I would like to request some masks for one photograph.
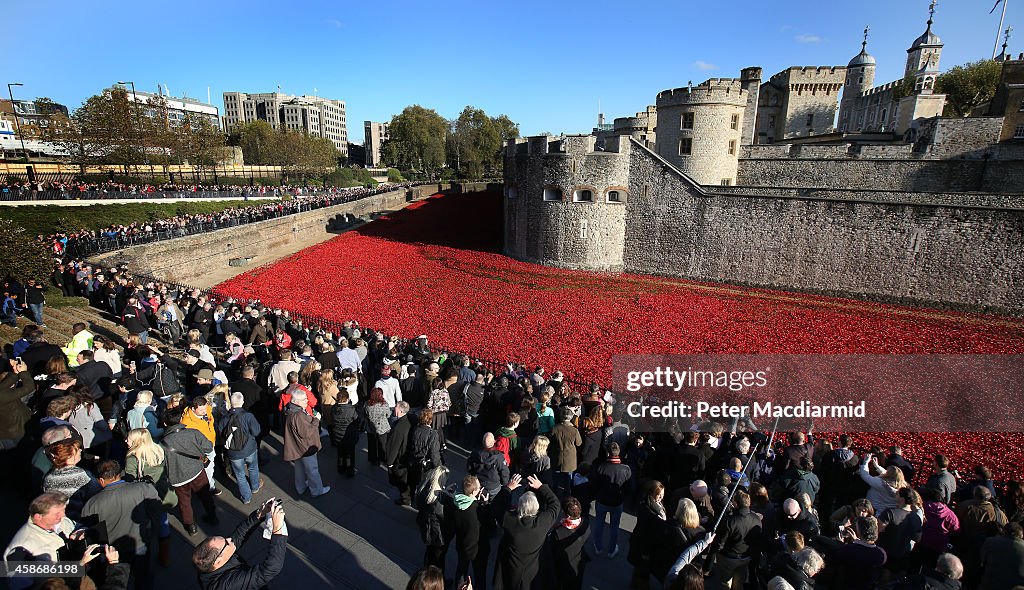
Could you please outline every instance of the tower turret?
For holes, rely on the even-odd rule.
[[[936,0],[932,0],[930,5],[926,31],[914,41],[908,50],[908,57],[905,72],[905,77],[914,77],[914,92],[930,94],[934,87],[935,78],[939,75],[939,63],[943,46],[941,40],[932,30],[934,19]]]
[[[876,70],[876,59],[866,51],[870,29],[869,25],[865,27],[863,32],[862,51],[848,63],[846,82],[843,91],[843,96],[840,107],[840,116],[838,128],[842,132],[852,130],[851,118],[855,100],[863,93],[872,88]]]

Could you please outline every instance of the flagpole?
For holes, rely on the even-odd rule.
[[[993,49],[992,56],[994,60],[997,54],[997,49],[999,45],[999,39],[1002,33],[1003,25],[1005,19],[1007,7],[1009,0],[1003,0],[1002,5],[1002,9],[1001,16],[995,39],[995,43]]]

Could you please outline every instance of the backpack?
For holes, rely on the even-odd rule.
[[[150,384],[150,386],[155,395],[159,397],[165,397],[180,392],[181,388],[177,378],[172,370],[169,369],[161,363],[157,363],[155,370],[155,374]]]
[[[249,435],[242,426],[240,419],[240,412],[234,412],[231,416],[224,431],[226,434],[224,444],[225,449],[232,451],[240,451],[244,449],[249,440]]]

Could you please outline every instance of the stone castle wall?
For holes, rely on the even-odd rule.
[[[516,210],[529,212],[528,220],[512,224],[506,208],[506,252],[515,257],[553,265],[608,270],[616,267],[593,267],[578,254],[592,248],[621,249],[621,271],[802,291],[902,303],[1024,315],[1024,210],[996,195],[958,195],[947,192],[932,202],[895,202],[863,198],[863,193],[805,196],[798,193],[763,195],[743,187],[710,193],[657,154],[633,142],[628,151],[628,198],[625,206],[623,239],[611,233],[580,238],[563,208],[542,205],[542,183],[529,180],[532,172],[551,166],[510,149],[506,166],[506,186],[516,183]],[[600,245],[577,244],[577,250],[553,247],[565,239],[591,241]],[[619,147],[614,166],[616,181],[626,149]],[[587,155],[574,155],[582,162],[599,165]]]

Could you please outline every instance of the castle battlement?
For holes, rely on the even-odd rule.
[[[602,149],[597,149],[597,138],[593,135],[571,135],[556,137],[544,135],[509,140],[505,152],[506,156],[518,157],[525,156],[583,156],[596,153],[608,153],[629,154],[629,137],[617,136],[607,137],[604,141]]]
[[[712,78],[695,86],[682,87],[663,91],[657,95],[656,103],[658,108],[673,106],[718,103],[743,106],[747,103],[747,91],[743,88],[741,80],[733,78]]]
[[[860,96],[864,97],[871,96],[883,93],[891,90],[902,84],[903,80],[898,80],[880,86],[874,87],[862,92]]]

